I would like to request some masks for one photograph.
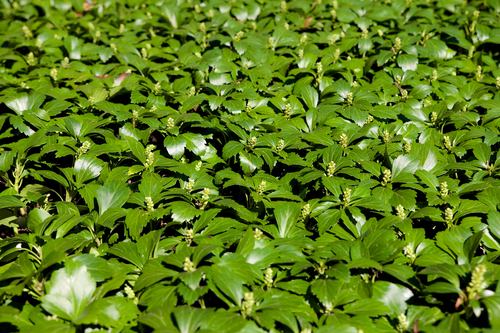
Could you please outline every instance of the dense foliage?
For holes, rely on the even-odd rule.
[[[499,262],[500,246],[500,181],[499,177],[500,71],[498,66],[500,37],[500,0],[434,0],[339,1],[191,0],[124,1],[0,0],[0,331],[5,332],[303,332],[498,332],[500,328]]]

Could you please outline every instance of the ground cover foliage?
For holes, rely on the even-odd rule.
[[[190,1],[1,1],[0,18],[0,331],[5,332],[323,332],[491,332],[500,330],[499,261],[500,221],[499,158],[500,73],[498,59],[500,1],[490,0],[296,1],[230,0]]]

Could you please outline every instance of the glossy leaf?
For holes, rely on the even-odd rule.
[[[85,265],[75,265],[73,266],[67,266],[54,272],[48,284],[46,295],[42,299],[42,307],[51,313],[65,319],[71,320],[77,322],[89,304],[91,303],[93,294],[96,289],[96,284]]]

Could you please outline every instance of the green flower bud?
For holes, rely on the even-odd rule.
[[[388,130],[386,129],[385,128],[382,134],[382,136],[383,142],[387,144],[388,143],[391,141],[391,136]]]
[[[243,317],[247,317],[251,315],[253,311],[253,308],[255,304],[255,301],[253,292],[245,292],[244,295],[241,307],[241,312],[243,316]]]
[[[257,190],[257,194],[259,195],[263,195],[264,192],[266,188],[267,184],[265,180],[262,180],[258,186]]]
[[[349,139],[347,135],[348,134],[342,133],[339,138],[339,144],[340,144],[342,148],[347,148],[349,144]]]
[[[192,242],[194,237],[194,233],[193,229],[189,229],[185,231],[185,240],[188,246],[190,246]]]
[[[386,186],[387,184],[391,182],[392,178],[392,174],[390,170],[389,169],[385,169],[383,172],[383,177],[381,183],[382,186]]]
[[[149,168],[150,167],[154,164],[155,160],[154,152],[152,151],[157,147],[154,145],[149,145],[145,148],[145,152],[146,160],[144,164],[145,168]]]
[[[450,136],[444,135],[443,138],[445,148],[449,151],[451,151],[453,146],[452,145],[451,141],[449,137]]]
[[[58,77],[58,69],[56,68],[52,68],[50,71],[50,75],[53,80],[56,81],[57,81]]]
[[[410,244],[408,244],[408,245],[404,247],[403,252],[406,257],[413,263],[416,259],[416,254],[414,250],[412,245]]]
[[[86,140],[82,144],[79,148],[77,152],[77,158],[78,158],[87,153],[91,146],[91,142],[90,142]]]
[[[327,169],[327,175],[328,177],[332,177],[333,176],[336,169],[336,163],[334,161],[330,161],[328,164]]]
[[[448,185],[446,181],[440,183],[440,195],[442,198],[446,198],[448,196],[449,192]]]
[[[37,60],[34,55],[33,52],[30,52],[28,55],[26,62],[31,66],[35,66],[37,64]]]
[[[474,269],[472,273],[471,280],[468,285],[466,289],[468,296],[468,300],[476,300],[480,298],[483,291],[487,288],[487,284],[484,277],[487,270],[486,266],[483,264],[478,264]]]
[[[197,269],[196,268],[194,264],[189,257],[184,258],[183,269],[186,272],[193,272]]]
[[[254,235],[254,239],[258,240],[262,239],[264,235],[262,231],[260,229],[256,228],[255,228],[253,233]]]
[[[398,321],[397,328],[396,328],[398,332],[407,332],[409,327],[409,323],[407,318],[405,314],[404,313],[400,313],[398,316]]]
[[[401,39],[398,37],[396,37],[393,45],[391,49],[393,53],[393,54],[397,54],[401,49],[402,43],[401,44]]]
[[[444,214],[444,219],[448,226],[449,227],[453,224],[453,220],[454,214],[452,209],[448,207],[448,208],[445,209]]]
[[[264,283],[268,289],[272,287],[274,282],[273,279],[273,271],[271,267],[269,267],[265,270],[264,275]]]
[[[191,192],[193,189],[195,182],[195,180],[191,178],[189,178],[187,183],[184,184],[184,190],[185,188],[187,192]]]
[[[276,146],[276,151],[279,152],[283,150],[285,146],[285,141],[282,139],[281,138],[278,142],[278,144]]]
[[[29,39],[33,37],[33,34],[29,27],[25,25],[22,26],[22,31],[25,37],[25,38]]]
[[[406,154],[410,153],[412,148],[412,144],[411,141],[404,141],[403,146],[403,150]]]
[[[146,198],[145,196],[145,201],[148,213],[149,212],[151,212],[155,210],[154,205],[154,203],[151,197],[147,196]]]
[[[402,205],[398,205],[396,208],[396,213],[399,218],[403,220],[404,219],[406,218],[406,213],[404,207]]]
[[[251,149],[252,149],[256,146],[257,142],[257,137],[253,136],[249,138],[247,142],[247,147]]]
[[[302,207],[301,212],[301,216],[303,220],[307,218],[310,214],[311,212],[311,208],[309,203],[307,203]]]
[[[343,202],[344,206],[348,206],[350,202],[352,193],[352,190],[350,188],[346,188],[343,192],[342,196],[343,198]]]
[[[475,77],[476,81],[481,81],[483,77],[482,70],[482,66],[478,65],[476,68],[476,72]]]
[[[438,78],[438,73],[436,69],[433,69],[432,74],[431,81],[436,81]]]

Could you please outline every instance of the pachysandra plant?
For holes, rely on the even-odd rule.
[[[447,1],[425,0],[241,1],[6,1],[0,2],[0,332],[302,332],[500,332],[499,263],[500,238],[499,117],[500,90],[498,0]]]

